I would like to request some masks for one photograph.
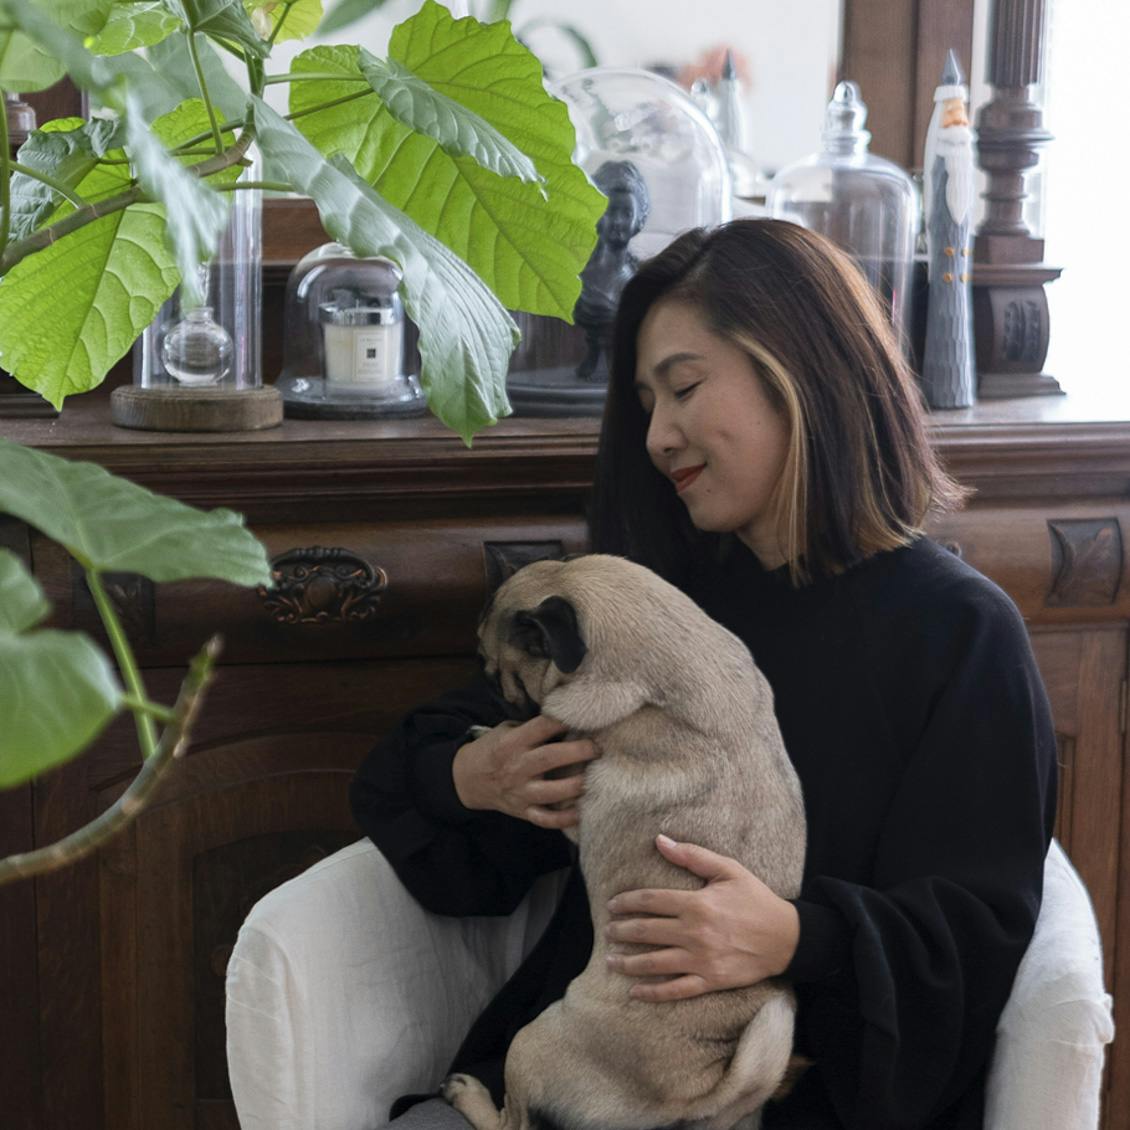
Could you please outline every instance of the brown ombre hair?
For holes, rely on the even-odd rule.
[[[828,240],[792,223],[744,218],[713,229],[692,229],[641,266],[622,293],[614,329],[610,380],[601,433],[591,520],[593,550],[624,555],[647,565],[678,585],[697,557],[719,539],[695,529],[665,477],[653,465],[645,449],[648,421],[635,389],[638,332],[647,313],[659,301],[677,301],[695,307],[712,331],[745,351],[790,431],[786,461],[771,503],[794,585],[835,573],[872,554],[907,544],[920,535],[928,512],[958,507],[965,492],[943,472],[929,441],[920,394],[882,305],[852,260]]]

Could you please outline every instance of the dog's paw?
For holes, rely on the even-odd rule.
[[[443,1080],[439,1088],[441,1097],[451,1105],[456,1106],[460,1098],[481,1085],[478,1080],[468,1075],[458,1073],[449,1076]]]

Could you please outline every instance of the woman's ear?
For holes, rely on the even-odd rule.
[[[511,620],[509,642],[532,656],[550,659],[563,673],[572,673],[579,667],[588,650],[581,636],[574,606],[562,597],[553,596],[545,599],[535,609],[517,611]]]

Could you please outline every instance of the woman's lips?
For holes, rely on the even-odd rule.
[[[673,473],[672,477],[675,481],[675,485],[677,493],[682,493],[696,480],[706,465],[700,465],[695,467],[682,469]]]

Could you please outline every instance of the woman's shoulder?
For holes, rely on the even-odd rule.
[[[963,559],[958,552],[927,537],[921,537],[909,545],[876,555],[844,574],[847,589],[852,592],[855,604],[871,611],[876,619],[933,626],[946,635],[974,632],[1027,638],[1023,620],[1014,602],[997,584]]]

